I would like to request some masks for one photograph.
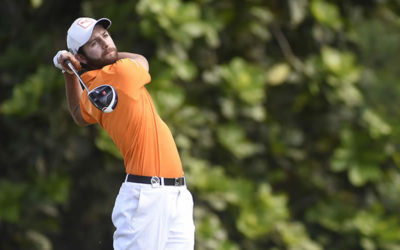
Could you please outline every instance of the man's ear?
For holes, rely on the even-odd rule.
[[[75,57],[81,64],[87,64],[87,60],[85,56],[81,54],[76,54]]]

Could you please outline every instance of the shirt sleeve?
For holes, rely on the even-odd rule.
[[[127,68],[130,73],[130,75],[129,75],[133,82],[134,82],[140,86],[143,86],[151,81],[151,77],[149,73],[142,65],[142,64],[133,59],[128,58],[124,60],[126,61],[125,62],[128,68]]]
[[[83,75],[84,80],[88,85],[89,89],[93,89],[97,86],[104,84],[111,84],[116,90],[118,95],[128,95],[135,99],[136,99],[140,92],[139,90],[146,84],[151,81],[151,77],[147,70],[138,62],[132,59],[125,58],[120,60],[113,64],[102,68],[101,70],[88,72]],[[95,107],[90,101],[85,90],[80,98],[80,106],[83,119],[89,124],[102,123],[102,112]]]
[[[93,108],[95,108],[94,106],[89,100],[86,94],[86,91],[81,95],[80,100],[80,106],[81,114],[84,120],[89,124],[93,124],[97,123],[96,119],[92,116],[90,114],[94,112]]]

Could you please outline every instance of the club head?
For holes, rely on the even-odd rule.
[[[118,101],[118,97],[116,92],[114,88],[110,85],[105,84],[107,85],[102,85],[97,87],[90,91],[88,95],[90,100],[95,106],[103,112],[105,113],[109,113],[113,111],[114,110],[116,106]]]

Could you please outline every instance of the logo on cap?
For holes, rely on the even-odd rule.
[[[79,20],[77,24],[83,28],[86,29],[95,21],[90,19],[84,18],[80,20]]]

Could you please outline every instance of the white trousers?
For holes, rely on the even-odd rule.
[[[186,186],[167,186],[153,187],[149,184],[141,184],[129,182],[124,182],[121,187],[118,195],[116,199],[112,215],[112,220],[115,227],[113,247],[114,245],[114,250],[194,250],[194,234],[195,228],[193,220],[193,198]]]

